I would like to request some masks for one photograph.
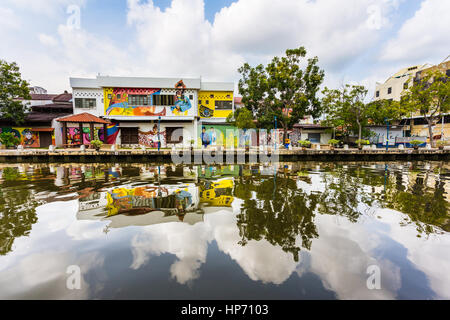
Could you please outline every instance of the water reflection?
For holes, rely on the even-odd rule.
[[[237,286],[243,299],[257,294],[262,297],[319,298],[450,298],[450,283],[443,270],[450,268],[450,256],[446,247],[450,244],[449,229],[449,167],[447,163],[430,163],[282,163],[276,166],[250,165],[210,166],[186,166],[141,164],[123,165],[0,165],[0,297],[27,297],[26,292],[33,292],[37,285],[34,281],[24,284],[24,291],[8,289],[11,280],[21,276],[20,272],[38,261],[59,257],[66,262],[48,268],[59,270],[59,276],[52,280],[63,278],[65,263],[80,263],[97,276],[84,277],[85,286],[91,288],[75,298],[121,297],[128,291],[127,297],[164,298],[162,292],[142,291],[140,282],[122,272],[128,268],[137,273],[144,272],[156,282],[155,286],[174,296],[187,299],[187,291],[160,277],[168,270],[170,278],[194,292],[193,298],[223,298],[235,296]],[[383,270],[383,289],[379,291],[366,290],[366,267],[372,264],[378,264]],[[121,288],[113,294],[106,291],[121,276]],[[166,254],[176,257],[168,269],[162,268]],[[104,260],[114,264],[114,270],[105,273]],[[58,290],[48,289],[44,297],[53,297]],[[245,277],[233,268],[237,264]],[[211,282],[217,284],[217,289],[210,289]],[[228,284],[224,274],[233,280]]]

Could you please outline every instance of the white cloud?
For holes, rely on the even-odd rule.
[[[38,35],[39,39],[40,42],[45,45],[53,47],[57,45],[58,43],[58,42],[53,36],[41,33],[41,34]]]
[[[434,63],[438,63],[450,54],[449,38],[450,30],[450,20],[447,15],[450,11],[450,1],[434,0],[424,0],[420,8],[413,17],[406,21],[400,29],[396,37],[388,42],[386,46],[382,52],[381,59],[385,61],[401,61],[405,64],[426,63],[424,62]]]
[[[37,13],[45,15],[53,15],[59,11],[66,9],[67,6],[72,5],[76,5],[81,6],[85,5],[86,0],[31,0],[33,1],[27,0],[6,0],[10,5],[22,10],[28,10]]]
[[[125,13],[128,22],[126,39],[118,39],[112,34],[97,34],[87,29],[72,29],[66,26],[64,20],[55,20],[59,25],[54,33],[49,33],[48,26],[39,30],[39,23],[28,24],[22,28],[22,35],[11,40],[12,45],[5,49],[4,57],[19,63],[25,78],[31,80],[33,85],[40,85],[55,93],[68,88],[68,77],[73,76],[94,76],[98,73],[127,76],[202,76],[205,80],[226,81],[236,81],[240,78],[237,70],[246,60],[252,64],[266,63],[275,55],[282,55],[286,49],[302,45],[306,47],[310,56],[318,56],[320,66],[326,70],[326,84],[330,86],[339,85],[341,81],[360,81],[365,78],[370,79],[375,76],[362,73],[371,71],[368,64],[363,69],[351,68],[365,54],[379,47],[382,33],[390,26],[391,15],[399,6],[400,0],[319,0],[315,1],[301,0],[274,1],[270,0],[239,0],[217,12],[212,23],[205,19],[204,0],[173,0],[168,8],[162,10],[150,0],[128,0],[128,9]],[[27,7],[27,0],[7,0],[8,5],[15,10],[38,12],[42,14],[66,13],[67,6],[74,3],[84,7],[86,0],[37,0]],[[428,28],[422,33],[439,39],[442,35],[435,35]],[[26,38],[29,34],[39,41],[35,45]],[[440,22],[430,21],[427,25],[448,23],[443,17]],[[378,61],[373,61],[375,71]],[[388,73],[380,78],[388,78]]]
[[[19,18],[13,10],[9,8],[6,8],[0,7],[0,34],[2,33],[1,31],[6,31],[6,29],[17,29],[19,28],[21,23]]]

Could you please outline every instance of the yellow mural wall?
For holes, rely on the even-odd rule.
[[[233,102],[233,91],[199,91],[198,104],[199,116],[202,118],[213,118],[211,117],[220,118],[225,118],[232,113],[232,109],[228,110],[216,110],[216,101],[225,101],[229,103],[231,102],[231,107]]]

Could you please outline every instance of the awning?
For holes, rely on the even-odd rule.
[[[36,132],[53,132],[54,130],[54,128],[32,128],[31,131]]]

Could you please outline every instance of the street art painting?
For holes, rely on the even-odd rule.
[[[189,99],[185,94],[186,87],[181,79],[175,86],[176,92],[175,102],[175,106],[171,106],[171,111],[176,115],[186,115],[187,111],[192,107],[191,103]]]
[[[158,129],[156,123],[153,127],[153,129],[147,132],[141,131],[139,129],[138,134],[139,144],[148,147],[153,148],[157,148],[158,146]],[[159,137],[159,141],[161,141],[161,147],[164,148],[167,146],[166,139],[166,131],[164,130],[160,130]]]
[[[26,148],[39,148],[40,146],[39,134],[38,132],[34,132],[31,128],[15,128],[7,127],[5,128],[0,128],[0,133],[5,132],[10,132],[14,134],[19,140],[21,145],[25,147]]]
[[[107,126],[107,144],[115,144],[120,130],[119,129],[119,123],[117,123],[113,122],[113,123]]]
[[[198,102],[198,115],[202,118],[227,118],[233,111],[233,92],[211,91],[199,91]]]
[[[81,133],[79,127],[68,127],[67,130],[67,144],[74,145],[84,144],[86,145],[90,144],[91,138],[90,128],[82,128],[82,132]],[[104,141],[104,132],[103,128],[94,128],[94,139]]]
[[[186,92],[186,87],[181,79],[174,85],[174,89],[164,91],[160,88],[104,88],[105,115],[110,116],[150,116],[154,117],[165,116],[187,116],[192,109],[192,104]],[[173,93],[165,93],[170,91]]]
[[[223,125],[205,125],[201,127],[199,139],[201,144],[203,147],[214,146],[233,146],[237,147],[239,139],[239,131],[235,127]]]

